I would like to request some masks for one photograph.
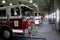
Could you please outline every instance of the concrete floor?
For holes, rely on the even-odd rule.
[[[43,23],[39,26],[38,27],[37,31],[33,32],[33,37],[38,38],[42,38],[44,39],[36,39],[26,38],[22,38],[18,36],[17,38],[17,36],[10,40],[45,40],[44,38],[46,38],[46,40],[55,40],[60,40],[60,32],[58,32],[52,29],[52,27],[49,23],[48,20],[43,20]]]
[[[43,21],[43,25],[42,23],[38,28],[37,33],[36,31],[35,36],[35,37],[44,38],[46,38],[46,40],[60,40],[60,33],[54,30],[52,30],[52,26],[49,24],[47,20]]]

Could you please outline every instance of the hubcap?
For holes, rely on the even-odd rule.
[[[7,30],[5,30],[3,34],[3,35],[5,38],[9,38],[10,36],[10,32]]]

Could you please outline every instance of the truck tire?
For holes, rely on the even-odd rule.
[[[5,26],[1,28],[1,36],[4,40],[8,40],[13,38],[13,34],[12,30],[8,27]]]

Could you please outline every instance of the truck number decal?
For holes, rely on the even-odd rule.
[[[17,27],[18,27],[18,23],[19,25],[18,21],[14,21],[14,26]]]

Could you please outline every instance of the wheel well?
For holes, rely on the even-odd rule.
[[[3,28],[8,28],[12,29],[10,26],[6,25],[0,25],[2,29]]]
[[[5,25],[2,26],[1,24],[1,29],[6,28],[10,29],[12,32],[12,28],[6,25],[4,26]]]
[[[9,26],[6,25],[1,27],[2,28],[7,28],[11,30],[12,32],[12,28]]]
[[[0,33],[1,31],[0,35],[2,39],[3,36],[2,36],[5,30],[7,30],[11,33],[12,37],[13,35],[12,29],[8,26],[1,26]]]

